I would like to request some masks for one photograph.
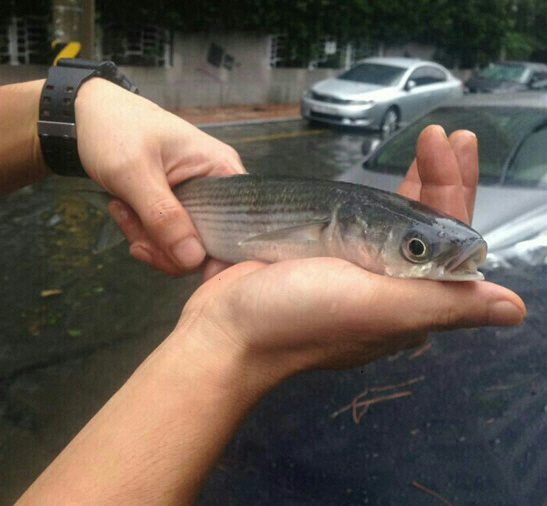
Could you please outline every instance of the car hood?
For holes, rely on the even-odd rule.
[[[539,233],[543,235],[547,234],[547,203],[542,204],[509,220],[505,223],[500,225],[485,236],[488,241],[490,251],[503,250],[513,245],[518,242],[528,240]]]
[[[522,232],[521,224],[526,223],[532,227],[547,228],[547,190],[535,188],[514,188],[490,185],[479,185],[477,191],[473,223],[473,228],[483,235],[489,244],[489,249],[493,250],[504,247],[513,240],[521,240],[515,235],[517,227]],[[403,179],[401,176],[373,172],[358,166],[339,176],[339,180],[362,184],[393,192],[397,190]],[[529,235],[534,233],[533,229],[528,231]]]
[[[358,97],[361,95],[375,94],[379,91],[381,92],[387,89],[385,86],[363,83],[355,81],[344,80],[335,78],[331,78],[320,82],[312,86],[312,90],[318,93],[344,98],[353,98]]]

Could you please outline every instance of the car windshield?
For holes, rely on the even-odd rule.
[[[542,127],[525,138],[518,150],[506,175],[505,184],[513,186],[536,186],[547,187],[547,154],[544,149],[547,144],[547,125]]]
[[[496,64],[485,68],[478,73],[478,77],[482,79],[501,81],[510,81],[520,83],[524,83],[528,74],[526,66],[519,64]]]
[[[400,67],[382,64],[370,63],[362,63],[352,68],[338,77],[340,79],[385,86],[394,86],[399,82],[407,69]]]
[[[441,124],[448,134],[459,129],[465,129],[473,131],[479,139],[479,156],[480,168],[479,183],[484,184],[500,184],[506,160],[510,157],[523,136],[547,116],[544,112],[532,109],[503,107],[459,107],[455,106],[436,109],[396,135],[368,161],[367,168],[373,171],[401,175],[405,174],[415,155],[415,147],[419,134],[428,124]],[[547,143],[547,131],[540,130],[525,140],[515,157],[515,161],[504,184],[514,186],[546,186],[547,163],[542,147]],[[527,167],[532,165],[531,160],[535,160],[533,169],[527,171]]]

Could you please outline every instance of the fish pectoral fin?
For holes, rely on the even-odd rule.
[[[325,221],[317,221],[298,226],[288,227],[253,236],[238,243],[239,252],[242,258],[258,260],[268,262],[273,262],[295,258],[302,258],[316,256],[320,256],[324,253],[321,238],[323,232],[328,223]]]
[[[243,247],[261,243],[276,243],[276,244],[289,242],[292,243],[317,242],[321,240],[321,235],[326,225],[324,221],[319,222],[313,222],[301,225],[279,229],[269,232],[253,236],[247,239],[240,241],[237,245]]]

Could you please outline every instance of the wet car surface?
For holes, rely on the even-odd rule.
[[[496,93],[523,92],[532,90],[538,88],[537,84],[547,79],[547,65],[541,63],[537,63],[521,61],[508,61],[490,65],[471,76],[465,83],[465,87],[468,92],[475,93]]]
[[[528,306],[529,316],[521,327],[510,329],[475,329],[434,335],[425,347],[398,354],[350,371],[321,371],[298,376],[280,386],[258,405],[210,476],[198,503],[203,506],[216,505],[432,505],[441,503],[424,488],[458,505],[546,505],[547,487],[543,478],[547,462],[547,336],[544,307],[547,294],[547,273],[543,266],[495,271],[488,276],[521,294]],[[11,504],[174,326],[184,302],[199,283],[199,275],[173,280],[130,259],[123,244],[97,256],[90,252],[106,217],[78,195],[58,187],[53,179],[0,199],[0,225],[3,242],[2,306],[0,317],[0,504]],[[249,172],[332,178],[362,162],[360,133],[307,127],[302,121],[273,124],[211,128],[209,132],[237,148]]]

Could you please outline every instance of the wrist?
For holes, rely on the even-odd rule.
[[[166,340],[141,365],[126,383],[87,425],[28,491],[20,504],[99,504],[152,504],[162,497],[162,503],[192,504],[195,499],[209,471],[222,455],[225,447],[252,407],[265,392],[252,382],[247,370],[247,362],[239,352],[228,353],[225,349],[215,350],[208,347],[208,328],[200,323],[184,320]]]
[[[163,354],[164,368],[168,362],[167,370],[172,370],[173,384],[178,382],[200,384],[210,395],[230,399],[229,404],[237,405],[238,409],[246,412],[263,396],[287,376],[271,370],[254,350],[245,345],[239,329],[226,320],[220,325],[198,313],[183,315],[176,328],[157,351]]]
[[[32,139],[32,151],[31,149],[32,157],[31,166],[36,167],[36,175],[37,179],[42,179],[51,174],[52,172],[45,162],[42,152],[40,141],[38,135],[37,127],[39,115],[39,107],[37,106],[33,108],[31,121]],[[39,80],[28,83],[29,87],[28,92],[33,98],[36,97],[34,103],[38,105],[42,88],[44,87],[45,80]]]
[[[3,123],[0,127],[0,152],[2,156],[0,162],[0,192],[7,192],[43,179],[51,173],[44,161],[41,150],[37,130],[38,115],[40,95],[44,80],[33,81],[0,87],[0,101],[2,105]]]

